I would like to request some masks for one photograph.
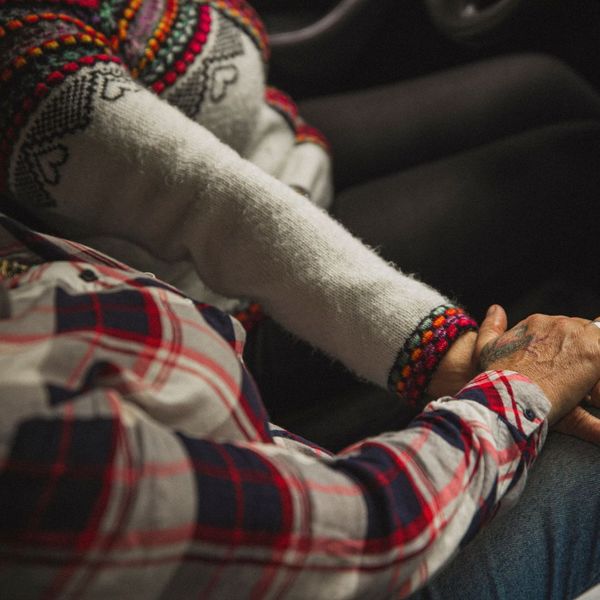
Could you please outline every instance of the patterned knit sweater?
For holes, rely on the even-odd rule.
[[[265,85],[268,44],[263,26],[252,9],[242,0],[191,1],[187,0],[0,0],[0,183],[13,202],[61,234],[81,240],[180,287],[195,297],[228,306],[219,295],[257,299],[279,321],[367,378],[417,398],[450,342],[475,324],[438,293],[383,262],[324,213],[331,199],[330,168],[324,137],[302,121],[288,96]],[[308,193],[313,204],[296,190]]]
[[[105,101],[117,101],[128,89],[124,83],[129,77],[140,82],[263,170],[308,195],[317,204],[326,207],[331,201],[330,167],[326,141],[319,132],[302,121],[292,100],[284,93],[264,85],[269,47],[264,27],[253,10],[243,2],[232,0],[199,3],[186,0],[149,0],[86,2],[2,3],[9,17],[0,36],[2,47],[2,83],[11,95],[2,116],[2,131],[20,130],[29,112],[53,88],[66,84],[47,101],[37,125],[19,147],[19,159],[2,179],[32,211],[55,206],[63,178],[69,177],[67,162],[71,153],[66,135],[85,131],[94,112],[93,99],[98,96]],[[92,239],[88,241],[176,283],[197,296],[206,297],[207,291],[200,286],[189,265],[160,264],[136,247],[124,247],[123,240]],[[11,134],[2,151],[3,168],[16,140]],[[78,82],[65,81],[76,71]],[[224,301],[212,295],[211,300],[222,305]]]

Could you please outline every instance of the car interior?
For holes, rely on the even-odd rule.
[[[418,76],[488,57],[510,53],[541,52],[560,58],[596,85],[600,85],[600,73],[595,43],[600,33],[600,4],[595,0],[578,0],[575,4],[557,0],[353,0],[288,0],[283,3],[276,0],[256,0],[252,3],[265,22],[270,36],[272,51],[269,79],[296,98],[360,88]]]

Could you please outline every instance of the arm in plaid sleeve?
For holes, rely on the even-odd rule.
[[[240,331],[231,319],[209,307],[196,305],[157,281],[101,264],[57,262],[36,267],[10,280],[11,317],[0,320],[0,396],[2,403],[0,446],[0,588],[10,597],[194,598],[267,597],[351,598],[407,595],[434,574],[503,504],[516,499],[545,435],[548,404],[538,387],[513,372],[485,372],[453,398],[434,402],[405,430],[367,440],[333,457],[270,434],[259,398],[239,361]]]
[[[437,321],[448,302],[437,292],[388,265],[310,202],[236,153],[200,125],[134,81],[102,31],[71,16],[29,11],[30,3],[1,4],[3,57],[7,66],[0,89],[3,111],[1,176],[16,201],[56,231],[74,239],[94,239],[94,244],[133,264],[142,254],[163,267],[141,269],[172,275],[189,262],[212,289],[225,295],[255,299],[279,322],[372,381],[386,386],[394,362],[399,362],[390,382],[396,389],[412,387],[404,368],[414,354],[422,357],[416,376],[425,383],[445,338],[430,352],[422,352],[420,338],[407,342],[420,323]],[[457,319],[452,331],[463,331]]]

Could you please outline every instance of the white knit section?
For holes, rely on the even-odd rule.
[[[318,206],[328,209],[333,201],[333,193],[331,173],[331,164],[324,149],[319,145],[311,143],[302,143],[294,146],[288,157],[284,169],[278,178],[283,182],[291,186],[298,186],[308,191],[312,202]]]
[[[254,298],[263,304],[271,315],[293,331],[339,359],[361,375],[383,385],[400,347],[422,318],[446,300],[434,290],[402,274],[382,260],[317,207],[231,150],[205,129],[150,93],[142,90],[125,92],[117,101],[95,97],[92,122],[84,131],[64,136],[59,142],[68,149],[68,159],[60,168],[60,182],[47,186],[58,207],[36,211],[62,233],[80,238],[103,235],[130,240],[164,262],[192,260],[201,278],[213,289],[228,296]],[[84,69],[72,77],[84,77]],[[34,117],[27,127],[36,125]],[[119,255],[126,262],[130,257]]]
[[[278,179],[284,168],[289,155],[295,144],[295,137],[290,126],[286,121],[283,116],[268,105],[264,103],[257,117],[252,137],[243,153],[245,157],[266,172]]]
[[[311,201],[325,209],[331,205],[333,198],[331,163],[329,157],[321,146],[311,143],[296,144],[295,135],[285,118],[268,105],[264,104],[258,116],[252,138],[242,155],[267,173],[287,184],[301,187],[309,193]]]

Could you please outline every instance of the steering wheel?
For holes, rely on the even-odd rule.
[[[435,25],[443,32],[453,39],[461,41],[473,41],[499,32],[529,0],[425,0],[425,4]]]

